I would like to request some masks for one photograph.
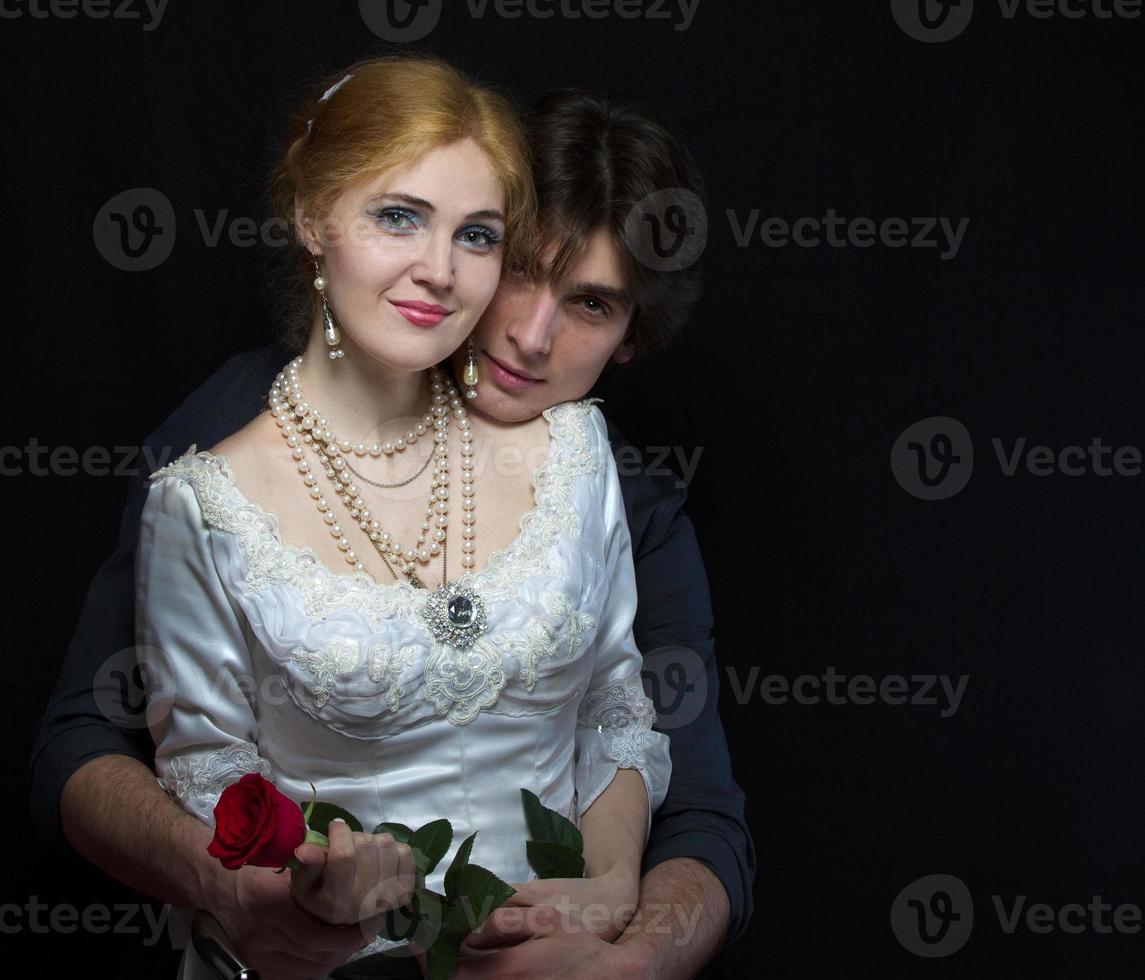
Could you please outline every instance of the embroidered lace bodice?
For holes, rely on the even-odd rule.
[[[415,826],[445,816],[454,824],[454,846],[427,883],[436,888],[459,843],[478,830],[471,858],[511,882],[531,878],[523,844],[527,837],[519,791],[523,786],[576,822],[621,767],[640,770],[653,810],[664,798],[670,773],[666,736],[651,730],[654,714],[640,682],[641,657],[631,638],[636,595],[628,528],[603,416],[591,401],[563,403],[545,411],[550,436],[548,457],[534,475],[534,507],[522,517],[515,541],[457,581],[476,590],[486,606],[487,626],[479,639],[464,651],[435,641],[421,615],[428,593],[404,582],[382,585],[364,573],[335,573],[310,550],[283,542],[276,517],[242,495],[225,456],[191,450],[153,475],[142,517],[137,566],[137,640],[147,674],[158,780],[183,806],[209,824],[221,790],[247,772],[261,772],[293,800],[309,800],[312,781],[320,797],[350,809],[367,829],[387,820]]]

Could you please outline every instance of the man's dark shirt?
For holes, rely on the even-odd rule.
[[[755,854],[744,818],[744,795],[733,779],[726,741],[717,710],[718,680],[709,589],[692,525],[681,509],[686,494],[673,477],[653,477],[632,465],[633,449],[617,457],[621,488],[632,539],[638,597],[633,637],[648,661],[645,676],[659,716],[657,727],[669,734],[673,770],[666,799],[654,815],[643,871],[671,858],[690,857],[708,866],[724,885],[731,905],[727,942],[741,935],[751,915]],[[134,647],[134,557],[147,484],[143,476],[134,480],[122,520],[118,548],[97,573],[89,589],[61,674],[36,733],[31,762],[31,808],[34,821],[53,845],[63,842],[59,811],[60,795],[69,777],[84,764],[104,754],[122,754],[153,766],[155,748],[145,724],[118,725],[101,709],[110,688],[102,676],[99,701],[93,691],[94,679],[112,656]],[[232,358],[198,389],[146,441],[152,461],[175,458],[193,443],[205,450],[243,427],[265,407],[266,392],[290,355],[275,344]],[[614,455],[629,444],[609,425]]]

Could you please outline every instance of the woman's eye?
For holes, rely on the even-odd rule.
[[[473,226],[462,231],[459,236],[465,245],[475,251],[488,251],[501,242],[502,236],[490,228],[483,226]]]
[[[414,230],[417,226],[417,216],[414,212],[401,208],[389,207],[373,212],[375,219],[384,230],[402,232]]]

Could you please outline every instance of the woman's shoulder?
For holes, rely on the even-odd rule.
[[[179,457],[153,473],[149,477],[148,507],[166,509],[175,505],[175,499],[184,496],[192,496],[207,524],[226,526],[223,514],[234,507],[227,501],[239,482],[258,485],[274,467],[269,461],[277,456],[270,449],[278,449],[281,456],[281,447],[269,442],[269,436],[275,436],[281,444],[282,438],[268,413],[263,413],[241,429],[207,449],[200,449],[194,443]]]
[[[607,424],[597,404],[601,400],[597,398],[586,398],[578,400],[559,403],[545,410],[543,414],[549,423],[556,441],[572,454],[582,453],[592,458],[595,464],[599,464],[602,451],[608,445]]]

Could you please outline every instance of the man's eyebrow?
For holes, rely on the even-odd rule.
[[[619,305],[629,309],[633,308],[635,304],[631,294],[625,289],[603,283],[587,281],[571,282],[566,291],[574,293],[590,293],[602,299],[609,300]]]
[[[428,201],[415,196],[398,192],[384,192],[371,196],[370,201],[395,200],[421,208],[432,214],[436,214],[436,208]],[[505,218],[500,211],[493,209],[485,209],[468,213],[464,220],[489,219],[505,222]]]

